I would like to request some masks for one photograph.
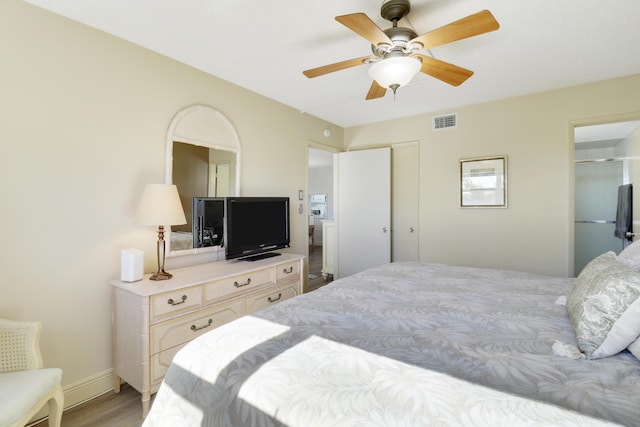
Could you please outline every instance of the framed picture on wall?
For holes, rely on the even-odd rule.
[[[460,160],[459,164],[460,176],[460,207],[485,208],[507,208],[507,156],[494,156],[492,157],[486,157]]]

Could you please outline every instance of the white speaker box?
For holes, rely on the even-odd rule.
[[[142,279],[144,275],[143,260],[143,251],[133,248],[129,248],[121,250],[121,281],[128,282],[134,282]]]

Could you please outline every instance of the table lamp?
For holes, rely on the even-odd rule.
[[[157,258],[158,264],[158,271],[151,276],[149,280],[165,280],[170,279],[172,275],[164,271],[165,255],[164,225],[177,225],[186,224],[186,218],[181,204],[176,186],[171,184],[147,184],[142,195],[136,214],[136,223],[143,225],[147,225],[158,226]]]

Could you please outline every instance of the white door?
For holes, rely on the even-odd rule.
[[[341,153],[337,155],[337,202],[336,219],[337,235],[336,278],[345,277],[372,267],[390,262],[391,234],[391,165],[390,148],[374,149]]]
[[[419,253],[418,227],[419,217],[419,155],[417,142],[393,145],[391,154],[392,160],[392,252],[391,258],[393,262],[404,261],[419,261]]]

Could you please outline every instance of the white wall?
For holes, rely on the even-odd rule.
[[[191,104],[206,104],[221,111],[236,127],[242,147],[242,195],[285,195],[297,200],[298,190],[306,188],[307,142],[320,139],[324,145],[341,146],[344,132],[335,126],[332,138],[322,136],[327,123],[129,43],[17,0],[0,1],[0,50],[3,64],[0,68],[0,118],[2,127],[0,179],[1,281],[0,318],[37,319],[43,323],[42,347],[45,365],[62,367],[67,405],[105,386],[111,366],[111,295],[108,280],[119,277],[120,250],[133,246],[145,251],[145,272],[157,269],[155,257],[155,230],[134,224],[134,213],[145,183],[164,183],[165,135],[175,113]],[[292,252],[307,253],[307,216],[292,212]],[[96,382],[91,392],[87,383]]]
[[[345,147],[351,149],[414,140],[420,140],[420,258],[425,261],[514,269],[554,275],[571,275],[573,260],[573,139],[573,125],[610,120],[613,115],[626,120],[640,116],[640,97],[628,95],[640,92],[640,74],[629,77],[439,112],[365,126],[345,129]],[[458,201],[459,159],[507,154],[508,158],[508,209],[460,209]],[[458,112],[458,129],[431,131],[432,116],[452,112]]]

